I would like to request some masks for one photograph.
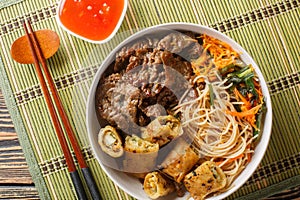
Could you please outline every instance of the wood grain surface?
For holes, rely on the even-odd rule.
[[[0,89],[0,199],[6,199],[4,200],[13,199],[26,199],[24,200],[40,199],[29,172],[27,164],[16,134],[9,112],[5,104],[5,100]],[[266,200],[294,199],[300,200],[300,186],[284,191],[265,199]]]
[[[9,113],[7,108],[5,104],[4,98],[0,90],[0,199],[39,199],[37,191],[34,185],[26,163],[22,149],[19,143],[18,138],[16,133]]]

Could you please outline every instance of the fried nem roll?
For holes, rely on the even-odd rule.
[[[162,146],[169,142],[173,139],[181,135],[183,132],[180,122],[178,119],[170,115],[166,116],[160,116],[158,117],[149,124],[148,125],[142,134],[142,138],[148,141],[152,142],[156,142],[161,146]]]
[[[164,161],[161,166],[163,168],[162,171],[170,176],[178,183],[180,183],[183,179],[185,175],[189,172],[198,161],[199,160],[199,156],[195,153],[186,141],[180,138],[176,143],[174,147],[170,152]]]
[[[119,135],[114,127],[108,125],[103,128],[100,129],[98,136],[98,142],[103,152],[104,152],[110,156],[115,158],[120,157],[122,156],[124,152],[120,135]]]
[[[124,147],[125,153],[125,158],[123,162],[123,167],[125,172],[136,173],[143,173],[153,171],[156,165],[156,160],[159,149],[159,147],[158,143],[152,143],[141,138],[135,135],[131,135],[133,136],[127,136],[125,139],[125,143]]]
[[[206,161],[193,171],[186,175],[184,179],[184,184],[186,188],[190,193],[192,197],[196,200],[200,200],[204,199],[207,195],[220,190],[225,187],[226,183],[226,177],[222,169],[215,164],[217,163],[210,161]]]
[[[160,197],[164,196],[174,191],[175,189],[175,187],[171,180],[168,179],[161,175],[160,173],[156,172],[152,172],[147,174],[144,180],[144,185],[143,183],[145,193],[152,199],[156,199]]]

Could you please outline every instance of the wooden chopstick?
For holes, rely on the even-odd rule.
[[[57,91],[53,80],[49,71],[46,61],[44,57],[37,39],[29,21],[28,22],[29,31],[25,22],[24,27],[28,40],[34,59],[34,63],[37,73],[42,89],[50,114],[52,121],[66,160],[67,165],[79,199],[87,199],[82,183],[77,171],[65,137],[60,123],[56,112],[48,89],[40,65],[41,64],[52,94],[64,127],[68,136],[78,162],[83,174],[83,176],[88,186],[90,192],[93,199],[101,199],[99,192],[94,179],[86,163],[74,133],[67,116],[65,112]]]

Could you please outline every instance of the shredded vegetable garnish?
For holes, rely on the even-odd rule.
[[[203,45],[204,48],[208,50],[213,57],[214,58],[214,62],[217,68],[220,69],[229,65],[233,63],[235,59],[239,57],[239,54],[232,49],[228,44],[217,39],[206,35],[202,35]]]

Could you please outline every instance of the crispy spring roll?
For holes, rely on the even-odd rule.
[[[133,136],[127,136],[125,139],[125,143],[124,147],[125,153],[125,158],[123,162],[123,169],[125,172],[136,173],[142,173],[149,172],[154,170],[156,164],[156,160],[159,148],[159,147],[158,143],[152,143],[142,139],[135,135],[131,135]]]
[[[103,151],[104,152],[112,157],[116,158],[122,156],[124,151],[122,146],[122,142],[121,138],[114,127],[108,125],[103,128],[100,129],[98,136],[98,142],[100,146]]]
[[[195,153],[186,141],[180,138],[176,143],[174,147],[170,152],[166,158],[161,165],[162,169],[162,171],[170,176],[178,183],[180,183],[183,179],[185,175],[189,172],[198,161],[199,160],[199,156]]]
[[[186,188],[190,193],[195,200],[198,200],[203,199],[209,194],[220,190],[225,187],[226,183],[226,177],[222,169],[215,164],[217,163],[210,161],[206,161],[193,171],[186,175],[184,179],[184,184]]]
[[[164,196],[174,191],[175,189],[175,187],[173,183],[168,179],[164,177],[160,174],[157,172],[152,172],[147,174],[144,180],[144,185],[143,183],[145,193],[152,199],[156,199],[160,197]]]
[[[143,132],[142,134],[142,138],[148,141],[153,142],[158,142],[160,147],[161,146],[162,146],[169,142],[173,139],[181,135],[183,132],[180,122],[178,119],[170,115],[166,116],[160,116],[158,117],[149,124]]]

